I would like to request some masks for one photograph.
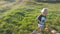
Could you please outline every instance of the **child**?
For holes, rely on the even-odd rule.
[[[41,15],[37,18],[38,20],[38,29],[40,29],[40,32],[43,33],[45,21],[46,20],[46,16],[48,12],[47,8],[43,8],[41,12]]]
[[[41,16],[40,14],[37,18],[38,22],[38,27],[35,31],[39,29],[40,29],[40,33],[42,34],[44,29],[45,19],[46,21],[46,16],[48,12],[47,8],[43,8],[41,11]],[[33,31],[32,33],[34,33]]]

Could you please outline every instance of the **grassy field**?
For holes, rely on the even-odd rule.
[[[4,10],[6,12],[1,12],[3,11],[3,8],[0,12],[1,13],[0,16],[0,34],[30,34],[33,30],[37,28],[37,22],[36,17],[40,15],[41,13],[39,12],[43,9],[41,8],[46,8],[44,7],[48,8],[48,13],[46,21],[47,21],[47,25],[55,29],[59,32],[60,32],[60,28],[59,30],[60,26],[60,3],[50,3],[44,2],[46,3],[40,2],[29,1],[25,1],[20,5],[21,4],[16,5],[12,4],[13,6],[11,7],[14,7],[9,10],[7,8],[7,11]],[[45,30],[45,34],[52,34],[50,32]],[[3,6],[4,6],[4,5],[3,4]],[[9,6],[10,8],[10,5]]]

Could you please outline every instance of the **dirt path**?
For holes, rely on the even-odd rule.
[[[23,3],[23,0],[19,0],[18,2],[10,3],[10,4],[7,3],[7,4],[5,4],[4,5],[0,7],[0,9],[2,9],[3,13],[0,14],[0,18],[3,18],[6,12],[10,11],[11,10],[18,8],[19,6],[21,6],[22,3]],[[7,6],[8,8],[11,8],[9,10],[5,10]],[[5,10],[4,12],[3,10]],[[5,9],[2,8],[5,8]]]

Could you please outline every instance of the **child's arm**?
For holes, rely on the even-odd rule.
[[[38,23],[39,21],[40,23],[39,16],[36,18]]]

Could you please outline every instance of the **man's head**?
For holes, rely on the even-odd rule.
[[[48,9],[47,8],[43,8],[41,11],[41,14],[46,15],[47,15],[48,11]]]
[[[56,34],[58,32],[56,30],[52,30],[51,32],[52,34]]]

